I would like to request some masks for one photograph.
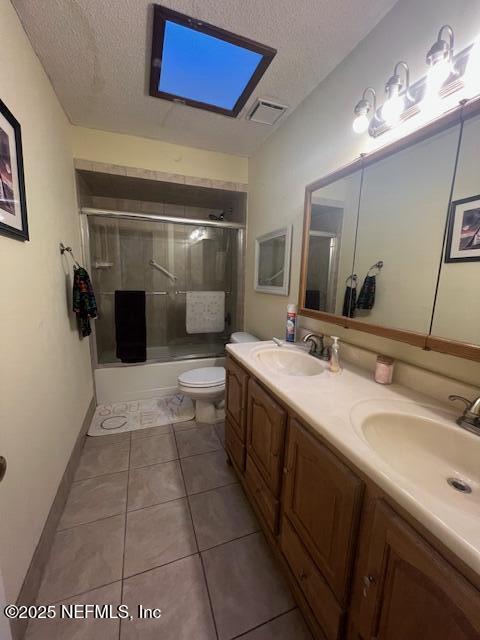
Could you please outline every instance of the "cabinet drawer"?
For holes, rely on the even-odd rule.
[[[239,439],[235,429],[233,427],[233,421],[227,417],[225,423],[225,446],[228,453],[238,469],[243,473],[245,469],[245,447]]]
[[[264,519],[273,533],[276,533],[277,529],[279,506],[279,502],[271,493],[264,481],[252,459],[247,454],[246,469],[246,479],[249,487],[254,497],[256,503]]]
[[[248,387],[247,443],[247,452],[254,462],[263,479],[275,497],[279,497],[283,467],[286,420],[287,415],[284,409],[258,384],[251,378]]]
[[[328,640],[337,640],[340,636],[343,619],[343,612],[322,576],[288,520],[284,516],[282,523],[280,541],[281,549],[307,600],[314,615]]]
[[[248,375],[232,358],[228,358],[226,370],[226,413],[231,418],[233,427],[237,433],[238,438],[245,443],[247,394],[248,380]]]

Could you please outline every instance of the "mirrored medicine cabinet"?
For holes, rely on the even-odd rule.
[[[303,315],[408,343],[420,347],[480,361],[480,163],[478,159],[480,144],[480,99],[460,106],[429,125],[390,145],[365,156],[306,187],[299,309]]]

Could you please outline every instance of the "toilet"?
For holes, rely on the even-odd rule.
[[[195,401],[195,420],[200,423],[215,424],[223,421],[225,417],[224,402],[226,372],[224,367],[204,367],[190,370],[179,375],[177,380],[179,392]],[[234,332],[231,336],[230,343],[241,343],[256,342],[260,340],[248,332]]]

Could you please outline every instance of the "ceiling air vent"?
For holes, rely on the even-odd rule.
[[[286,111],[288,107],[284,105],[278,104],[262,99],[257,99],[247,115],[247,119],[254,122],[271,125],[275,124]]]

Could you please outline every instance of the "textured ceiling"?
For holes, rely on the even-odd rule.
[[[73,124],[99,129],[161,139],[170,142],[241,155],[250,155],[272,131],[273,127],[246,121],[245,114],[256,97],[265,97],[288,105],[292,111],[314,88],[368,33],[395,4],[395,0],[227,0],[163,0],[164,5],[278,49],[277,55],[237,119],[230,118],[148,96],[148,76],[152,7],[146,0],[12,0],[33,45],[51,80],[62,105]]]

